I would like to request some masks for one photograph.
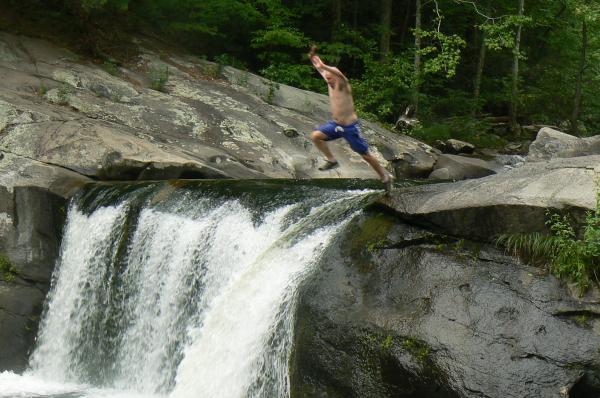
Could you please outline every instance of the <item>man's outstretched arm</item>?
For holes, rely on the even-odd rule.
[[[316,54],[316,49],[313,45],[309,53],[309,57],[313,65],[319,72],[323,77],[325,71],[329,72],[341,79],[346,83],[347,79],[343,73],[336,67],[332,67],[323,63],[321,59]]]

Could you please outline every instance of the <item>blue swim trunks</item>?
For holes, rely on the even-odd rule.
[[[327,141],[343,138],[348,142],[353,150],[362,155],[367,154],[368,150],[368,144],[360,134],[360,129],[359,120],[357,120],[353,123],[347,126],[341,125],[332,120],[316,128],[323,133],[328,136]]]

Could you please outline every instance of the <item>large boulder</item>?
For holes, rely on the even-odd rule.
[[[321,155],[309,139],[310,132],[329,118],[329,104],[326,96],[274,83],[249,73],[219,66],[188,55],[175,54],[155,42],[139,40],[139,54],[133,63],[103,66],[87,62],[66,50],[40,40],[0,33],[0,150],[67,168],[89,177],[105,180],[117,179],[138,180],[173,178],[306,178],[333,177],[377,178],[370,166],[341,139],[331,143],[332,151],[340,160],[341,168],[325,173],[317,170]],[[427,155],[431,148],[409,137],[395,134],[375,124],[363,122],[363,132],[375,156],[391,169],[393,162],[406,154]]]
[[[539,161],[548,160],[556,158],[567,158],[600,154],[600,135],[586,138],[579,138],[548,127],[545,127],[540,129],[535,140],[530,144],[529,151],[527,158],[528,161]]]
[[[444,154],[439,156],[434,166],[433,171],[429,174],[428,178],[434,180],[460,180],[484,177],[495,173],[498,166],[495,162],[490,162],[477,158],[448,154]]]
[[[442,153],[451,154],[472,154],[475,150],[475,146],[467,142],[455,139],[449,139],[444,141],[440,140],[435,142],[435,147],[442,151]]]
[[[470,397],[477,398],[534,397],[579,398],[599,396],[600,337],[597,333],[600,305],[595,297],[573,298],[566,287],[542,270],[525,266],[490,247],[440,241],[430,234],[396,223],[388,217],[373,214],[360,217],[325,255],[318,271],[301,292],[291,366],[291,397],[392,397],[429,398]]]
[[[485,241],[493,240],[495,236],[504,233],[546,231],[546,212],[548,208],[568,211],[581,221],[586,211],[596,209],[597,183],[600,174],[600,155],[565,159],[559,159],[548,162],[529,163],[506,172],[478,179],[449,183],[434,184],[400,188],[379,202],[407,221],[414,222],[444,233]]]

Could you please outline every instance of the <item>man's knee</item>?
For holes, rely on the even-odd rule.
[[[324,141],[326,138],[325,134],[320,131],[316,130],[312,132],[310,137],[313,142]]]

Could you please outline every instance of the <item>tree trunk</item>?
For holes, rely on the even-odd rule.
[[[486,43],[487,32],[483,29],[480,29],[481,33],[481,41],[479,54],[477,67],[474,81],[473,102],[473,107],[471,113],[473,117],[478,116],[481,111],[480,100],[481,86],[485,64],[486,54],[487,50]],[[485,7],[485,14],[489,15],[491,11],[491,0],[487,0]]]
[[[342,16],[342,0],[332,0],[332,13],[333,19],[331,35],[332,41],[337,41],[338,34],[341,28]]]
[[[419,106],[420,86],[421,74],[421,64],[422,64],[420,51],[421,49],[421,16],[421,0],[416,0],[415,19],[415,49],[414,64],[413,87],[413,101],[414,115],[415,119],[418,116]]]
[[[518,105],[517,105],[519,96],[518,93],[519,65],[520,50],[522,27],[522,23],[518,24],[515,40],[515,46],[513,52],[513,60],[512,81],[511,100],[509,112],[510,122],[510,127],[513,133],[518,133],[518,128],[517,117]],[[518,16],[522,17],[524,13],[524,0],[519,0],[519,5]]]
[[[380,38],[380,57],[381,61],[385,61],[387,58],[390,51],[391,27],[392,0],[381,0],[381,18],[380,27],[381,31]]]
[[[404,46],[406,38],[406,33],[409,31],[408,26],[410,19],[412,2],[410,0],[408,3],[407,1],[406,12],[404,18],[403,24],[401,28],[401,33],[399,43]]]
[[[583,80],[586,64],[586,58],[588,43],[587,25],[585,19],[583,19],[582,26],[582,47],[581,49],[579,66],[576,84],[576,89],[570,127],[570,132],[575,135],[578,135],[578,122],[581,108],[582,94],[582,88]]]
[[[486,32],[482,30],[480,49],[477,67],[474,83],[473,101],[472,116],[477,116],[481,110],[480,104],[479,104],[481,85],[484,67],[485,66],[486,48],[485,42],[486,36]]]

